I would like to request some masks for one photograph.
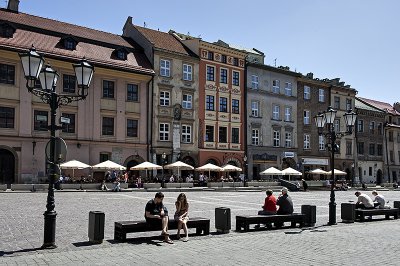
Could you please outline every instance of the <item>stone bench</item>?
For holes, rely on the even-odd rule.
[[[250,224],[264,224],[277,223],[282,224],[285,222],[291,222],[291,227],[295,227],[297,223],[298,225],[299,223],[299,227],[303,227],[305,219],[306,214],[294,213],[293,214],[281,215],[263,215],[241,216],[236,216],[236,231],[241,231],[242,229],[245,231],[249,231],[249,228]]]
[[[119,241],[126,241],[126,237],[127,233],[141,232],[156,231],[161,231],[161,226],[156,226],[150,225],[143,220],[139,221],[125,221],[115,222],[114,227],[114,240]],[[187,228],[196,228],[196,235],[202,235],[200,234],[208,235],[210,230],[210,220],[206,218],[194,217],[190,217],[187,223]],[[168,225],[168,230],[178,229],[177,228],[178,223],[174,220],[170,218]]]
[[[394,219],[398,219],[399,213],[399,209],[395,208],[390,208],[392,209],[355,209],[355,218],[361,222],[364,222],[366,216],[370,217],[373,216],[384,215],[385,217],[385,219],[390,219],[390,218],[392,215]]]
[[[193,183],[165,183],[164,186],[166,188],[191,188],[193,187]]]

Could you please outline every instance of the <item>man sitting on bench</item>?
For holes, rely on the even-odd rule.
[[[358,198],[357,202],[356,203],[356,208],[365,209],[372,209],[374,208],[374,204],[371,198],[367,195],[358,191],[354,193]]]
[[[171,244],[173,244],[173,241],[169,238],[168,227],[168,212],[167,208],[163,205],[163,202],[164,196],[162,192],[158,192],[155,194],[155,198],[150,200],[146,205],[145,210],[145,217],[146,221],[150,226],[155,227],[162,227],[162,230],[161,235],[164,236],[164,242]]]
[[[282,193],[278,198],[277,202],[276,203],[277,207],[278,207],[277,212],[278,216],[280,213],[281,215],[288,214],[293,214],[293,203],[291,198],[288,194],[288,189],[285,187],[283,187],[281,191]],[[277,227],[279,227],[283,226],[283,223],[275,223],[276,228]]]

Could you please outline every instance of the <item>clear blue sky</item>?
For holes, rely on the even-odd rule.
[[[189,33],[193,36],[200,36],[206,41],[213,42],[219,39],[244,46],[257,48],[266,54],[265,64],[273,65],[276,58],[276,65],[288,66],[293,70],[303,73],[313,72],[316,78],[339,78],[359,91],[358,96],[393,103],[400,100],[400,0],[281,0],[277,1],[265,0],[253,0],[243,1],[221,0],[184,1],[172,0],[167,1],[99,0],[51,0],[21,0],[19,11],[118,34],[122,34],[122,28],[128,16],[132,16],[135,24],[143,26],[144,21],[147,27],[164,31],[172,29],[182,33]],[[5,1],[0,5],[5,7]]]

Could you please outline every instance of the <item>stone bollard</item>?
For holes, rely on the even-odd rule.
[[[215,227],[219,233],[229,233],[229,232],[231,228],[231,217],[230,208],[220,207],[219,208],[215,208]]]
[[[357,206],[353,203],[342,203],[341,206],[341,216],[342,222],[347,223],[354,223],[355,219],[355,206]]]
[[[301,213],[306,215],[305,216],[304,226],[311,227],[315,226],[316,220],[316,206],[314,205],[302,205],[301,208]]]
[[[394,201],[394,208],[397,208],[399,212],[400,215],[400,201]]]
[[[104,238],[104,234],[105,216],[104,212],[98,211],[90,211],[89,214],[89,223],[88,234],[89,240],[91,243],[98,244],[102,243]]]

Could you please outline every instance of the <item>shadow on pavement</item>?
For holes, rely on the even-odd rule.
[[[29,249],[24,249],[13,251],[0,251],[0,257],[6,256],[7,255],[11,255],[20,253],[31,252],[35,251],[42,250],[42,248],[31,248]]]

